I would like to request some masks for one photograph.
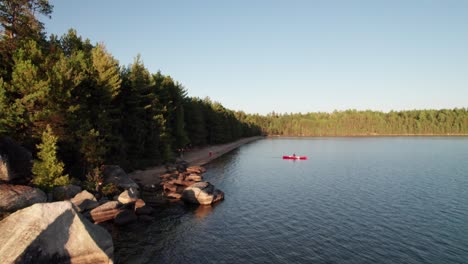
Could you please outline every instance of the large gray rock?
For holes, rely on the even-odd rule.
[[[70,200],[77,208],[78,212],[82,212],[84,211],[93,209],[99,206],[99,204],[96,199],[92,194],[85,190],[78,194]]]
[[[83,190],[82,189],[80,186],[72,185],[67,185],[65,186],[58,186],[53,188],[53,199],[56,201],[60,201],[72,199],[74,197],[79,193]]]
[[[36,203],[43,203],[47,201],[47,197],[45,193],[39,189],[27,186],[20,185],[0,184],[0,212],[13,212],[20,209],[30,206]]]
[[[80,214],[76,212],[70,201],[64,201],[62,202],[36,204],[12,214],[0,222],[0,259],[0,263],[113,263],[113,244],[111,236],[106,230],[99,226],[92,224]]]
[[[22,182],[31,177],[32,161],[32,154],[27,150],[8,137],[0,137],[0,181],[13,182]]]
[[[183,191],[181,199],[189,203],[195,204],[208,205],[213,203],[224,199],[224,193],[214,187],[211,183],[207,182],[198,182],[188,187]]]
[[[103,176],[103,185],[106,185],[112,183],[121,188],[126,189],[133,188],[137,189],[139,188],[138,184],[133,181],[125,172],[120,166],[114,165],[103,165],[101,168]]]

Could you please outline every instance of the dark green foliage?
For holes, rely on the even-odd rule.
[[[220,104],[216,102],[212,102],[208,97],[202,100],[198,98],[188,98],[184,103],[186,128],[187,134],[191,144],[198,146],[201,146],[207,144],[216,144],[225,143],[239,139],[239,138],[252,136],[261,135],[261,129],[250,121],[245,113],[239,112],[237,113],[225,108]]]
[[[207,134],[208,136],[206,121],[205,122],[206,117],[203,110],[204,108],[203,102],[197,98],[187,98],[184,104],[185,115],[184,116],[186,126],[186,130],[190,143],[197,146],[202,146],[207,144]]]
[[[127,168],[136,168],[148,165],[150,159],[160,160],[160,139],[165,121],[161,119],[161,117],[158,100],[154,90],[152,77],[143,64],[139,56],[138,56],[130,67],[125,69],[122,74],[123,81],[118,100],[121,117],[120,132],[124,141],[123,147],[126,159],[130,163],[120,164]]]
[[[163,116],[167,122],[168,132],[174,141],[171,145],[175,148],[181,148],[185,146],[188,142],[188,138],[186,134],[184,120],[184,109],[183,102],[186,95],[185,91],[180,84],[175,84],[171,77],[167,76],[165,77],[158,73],[155,77],[156,83],[159,87],[157,88],[159,97],[161,103],[165,106]]]

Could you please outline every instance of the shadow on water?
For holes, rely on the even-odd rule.
[[[190,263],[182,260],[177,257],[174,252],[183,247],[179,241],[180,237],[186,232],[198,226],[202,222],[207,220],[221,202],[214,205],[202,205],[188,204],[180,202],[164,206],[153,207],[155,210],[152,215],[156,218],[151,222],[144,225],[140,222],[120,227],[114,226],[114,230],[113,237],[115,245],[115,263]]]

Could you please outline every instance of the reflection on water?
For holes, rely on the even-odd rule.
[[[202,219],[206,217],[214,211],[217,204],[211,205],[198,205],[186,204],[184,205],[183,205],[182,213],[190,213],[197,218]]]
[[[195,216],[198,218],[204,218],[208,215],[213,211],[213,207],[210,205],[200,205],[193,211]]]
[[[266,139],[247,145],[207,166],[206,179],[225,192],[227,199],[214,206],[188,206],[178,203],[156,209],[154,222],[147,224],[136,224],[122,228],[114,236],[116,263],[465,263],[468,258],[468,210],[466,202],[468,198],[468,138],[422,138],[405,138],[324,138],[302,139]],[[282,161],[281,156],[288,153],[298,153],[309,156],[309,160],[302,162]]]

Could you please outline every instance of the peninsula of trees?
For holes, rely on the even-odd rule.
[[[33,170],[36,176],[56,175],[45,186],[51,187],[57,179],[65,184],[67,174],[79,178],[91,173],[104,164],[118,164],[129,170],[160,164],[174,159],[181,148],[230,142],[240,138],[263,134],[272,135],[305,136],[386,135],[415,134],[441,134],[445,135],[468,134],[468,109],[420,110],[384,113],[371,111],[348,111],[329,113],[285,114],[272,113],[265,116],[229,110],[208,98],[202,99],[189,97],[181,84],[161,72],[149,73],[139,55],[129,66],[121,66],[102,44],[94,44],[78,35],[73,29],[63,36],[46,36],[43,25],[35,15],[51,16],[53,7],[45,0],[0,0],[0,136],[9,136],[32,151],[38,159]]]

